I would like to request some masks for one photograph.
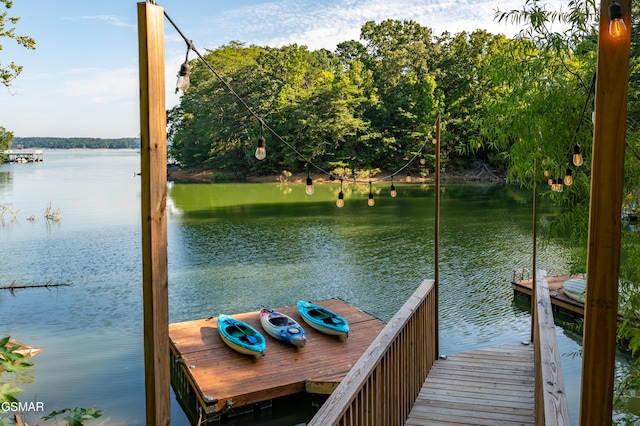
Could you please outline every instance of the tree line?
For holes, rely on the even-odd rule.
[[[140,138],[115,138],[111,139],[99,138],[90,138],[78,137],[72,138],[50,137],[14,137],[10,148],[16,149],[20,148],[24,149],[33,148],[58,149],[140,149]]]

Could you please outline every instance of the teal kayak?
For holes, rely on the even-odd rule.
[[[240,353],[254,356],[259,359],[264,354],[266,347],[266,341],[263,335],[250,325],[244,322],[223,314],[218,315],[218,331],[223,341],[230,347]]]
[[[304,321],[313,328],[323,333],[338,336],[343,342],[348,337],[349,331],[349,326],[347,322],[343,317],[328,309],[310,302],[299,300],[297,303],[297,308]]]

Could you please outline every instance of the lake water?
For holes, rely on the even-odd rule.
[[[19,213],[16,221],[7,212],[0,226],[0,286],[15,284],[72,283],[71,287],[0,291],[0,336],[7,336],[42,349],[31,372],[16,384],[25,390],[19,400],[44,402],[46,413],[62,408],[95,406],[105,411],[101,424],[144,424],[144,401],[141,263],[139,153],[125,150],[46,151],[43,164],[0,164],[0,204],[11,203]],[[261,304],[274,307],[293,304],[298,299],[315,300],[338,297],[386,321],[390,319],[423,280],[433,277],[433,185],[396,183],[398,198],[388,197],[389,183],[375,184],[376,206],[367,207],[368,185],[345,184],[345,208],[336,208],[338,184],[317,184],[313,196],[306,195],[302,184],[168,184],[168,242],[170,322],[179,322],[217,315],[257,310]],[[507,185],[444,185],[441,202],[440,352],[444,354],[529,339],[531,315],[514,304],[510,281],[516,268],[529,268],[531,255],[531,194]],[[577,424],[581,367],[579,337],[557,328],[572,424]],[[566,246],[556,241],[539,249],[537,266],[550,274],[565,273]],[[180,407],[172,396],[172,416],[174,425],[189,424]],[[59,222],[46,221],[42,215],[49,204],[63,215]],[[292,424],[304,419],[280,420],[268,424]],[[551,214],[551,209],[543,205],[541,215]],[[35,223],[25,219],[35,214]]]

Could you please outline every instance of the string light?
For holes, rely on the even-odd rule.
[[[369,181],[369,187],[370,189],[368,197],[368,206],[373,207],[375,204],[374,196],[372,190],[372,183],[373,182]]]
[[[406,181],[406,182],[410,183],[412,180],[411,172],[409,171],[408,171],[405,179]]]
[[[189,88],[190,84],[190,67],[188,63],[188,56],[189,52],[193,46],[191,40],[187,44],[187,51],[184,63],[181,65],[177,78],[175,93],[179,91],[185,92]]]
[[[309,195],[313,195],[314,192],[313,181],[308,171],[308,175],[306,181],[306,194]]]
[[[391,178],[390,195],[393,199],[394,198],[397,196],[397,192],[395,187],[393,183],[393,175]]]
[[[627,34],[627,30],[626,25],[623,19],[622,7],[616,0],[612,0],[611,4],[610,4],[608,9],[610,22],[609,25],[609,33],[612,38],[616,40],[625,38]]]
[[[264,124],[261,120],[261,134],[258,140],[257,149],[256,147],[255,155],[256,159],[261,161],[265,159],[266,157],[266,140],[264,137]]]
[[[564,180],[564,184],[567,186],[571,186],[573,182],[573,179],[572,172],[571,168],[567,167],[565,176]]]
[[[572,159],[574,166],[579,167],[583,164],[583,157],[581,153],[581,149],[579,144],[577,142],[574,146],[574,153]]]
[[[419,161],[421,165],[425,165],[426,163],[426,159],[424,155],[425,154],[421,154],[420,160]]]
[[[338,208],[340,208],[344,207],[344,201],[343,184],[343,180],[344,179],[340,178],[340,190],[338,196],[338,198],[336,204]]]

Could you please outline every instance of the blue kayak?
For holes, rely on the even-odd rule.
[[[240,353],[254,356],[259,359],[263,355],[266,348],[266,341],[263,335],[250,325],[244,322],[223,314],[218,315],[218,331],[223,341],[230,347]]]
[[[338,336],[343,342],[348,336],[349,330],[349,326],[347,322],[343,317],[328,309],[310,302],[299,300],[297,303],[297,308],[304,321],[313,328],[323,333]]]
[[[269,335],[278,340],[290,344],[299,348],[303,348],[306,343],[306,336],[304,331],[298,323],[290,317],[282,313],[263,307],[261,307],[260,314],[260,318],[262,327]]]

